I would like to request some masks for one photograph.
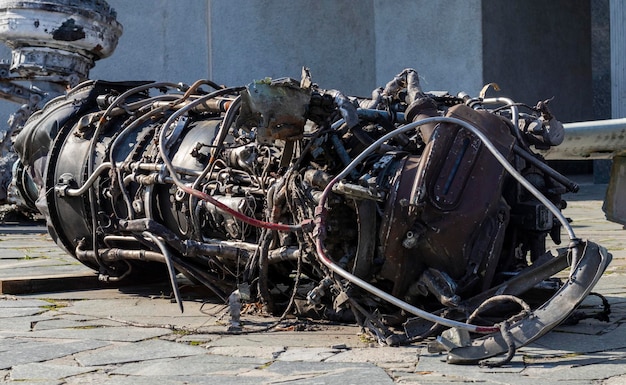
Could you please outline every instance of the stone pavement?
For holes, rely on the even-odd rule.
[[[64,254],[38,227],[0,226],[0,281],[15,277],[28,278],[18,287],[35,290],[41,286],[24,286],[24,282],[64,282],[68,285],[46,293],[0,295],[0,383],[21,384],[268,384],[423,384],[427,385],[471,383],[494,384],[586,384],[609,385],[626,384],[626,231],[619,225],[605,221],[600,207],[604,185],[584,184],[579,195],[568,197],[569,206],[564,214],[574,219],[574,229],[579,237],[591,239],[608,248],[614,257],[609,269],[594,290],[607,298],[611,306],[610,323],[587,319],[574,326],[561,326],[530,345],[519,350],[511,362],[503,367],[491,369],[474,366],[458,366],[446,364],[442,355],[428,353],[424,345],[404,347],[380,347],[361,334],[358,327],[319,323],[287,322],[277,331],[234,335],[225,333],[228,319],[225,307],[215,301],[202,302],[203,294],[192,288],[181,287],[186,311],[182,314],[171,300],[168,286],[146,285],[137,287],[99,288],[91,271]],[[272,318],[250,315],[242,317],[248,329],[259,329],[272,322]],[[598,298],[591,297],[582,304],[589,308],[599,308]],[[83,290],[66,290],[78,287]]]

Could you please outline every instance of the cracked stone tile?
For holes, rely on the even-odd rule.
[[[35,380],[31,381],[27,380],[23,381],[19,380],[21,381],[9,381],[7,382],[8,384],[25,385],[66,385],[66,382],[63,380]]]
[[[41,270],[45,270],[45,275],[51,275],[72,274],[77,273],[77,266],[64,264],[60,265],[52,264],[48,266],[43,265],[41,266],[29,266],[27,265],[19,267],[13,267],[9,269],[0,269],[0,278],[10,278],[26,276],[35,276],[33,273],[33,268]],[[83,271],[88,271],[85,266],[84,270],[78,268],[78,272]]]
[[[50,305],[50,302],[42,300],[34,299],[26,299],[28,300],[20,299],[0,299],[0,308],[36,308]]]
[[[145,340],[173,333],[170,329],[160,328],[146,328],[127,326],[105,327],[88,327],[84,328],[81,324],[81,327],[75,328],[69,328],[34,331],[28,335],[32,338],[40,338],[73,339],[92,340],[113,341],[132,342]]]
[[[601,385],[621,385],[626,384],[626,375],[619,375],[621,376],[616,376],[608,378],[601,382]]]
[[[381,347],[378,346],[370,348],[355,348],[341,351],[326,360],[328,362],[358,362],[391,363],[396,362],[409,363],[413,364],[417,363],[420,348],[411,346],[399,348],[393,347]]]
[[[20,298],[30,298],[47,299],[63,301],[77,301],[72,303],[72,305],[77,304],[83,301],[99,300],[128,299],[129,295],[133,295],[132,293],[128,293],[124,291],[127,288],[118,287],[120,288],[108,288],[88,289],[76,291],[64,291],[45,293],[25,294],[20,296]],[[84,317],[93,317],[90,315],[82,314],[78,313],[77,315]],[[66,311],[69,308],[65,308]]]
[[[92,383],[94,384],[117,385],[187,385],[191,384],[198,385],[250,385],[269,384],[264,378],[235,376],[154,376],[150,377],[138,376],[114,375],[106,375],[108,376],[99,375],[86,378],[82,375],[79,382],[68,381],[67,385]]]
[[[169,299],[141,297],[127,297],[121,298],[86,300],[74,302],[71,307],[60,309],[59,314],[80,314],[93,317],[108,318],[114,321],[155,325],[171,325],[195,329],[204,326],[207,322],[207,316],[200,311],[201,304],[191,301],[184,302],[185,313],[181,314],[177,305],[172,303]]]
[[[355,328],[349,327],[344,330],[337,330],[336,328],[322,327],[322,330],[295,332],[274,332],[250,334],[238,335],[230,335],[225,338],[221,338],[211,342],[209,346],[244,346],[248,347],[257,346],[264,346],[270,344],[273,346],[308,347],[329,348],[336,345],[344,345],[347,347],[364,347],[364,343],[359,338],[355,331],[354,333]]]
[[[18,349],[22,346],[25,346],[31,342],[30,340],[26,339],[16,339],[10,338],[12,339],[5,339],[1,345],[0,343],[0,353],[11,352],[12,349]]]
[[[274,373],[281,376],[273,381],[266,381],[267,384],[292,383],[301,385],[308,384],[312,385],[317,384],[342,384],[377,385],[392,384],[394,383],[390,376],[382,369],[372,364],[362,363],[337,363],[315,362],[297,362],[277,361],[262,370],[264,371]]]
[[[573,381],[577,380],[598,381],[607,378],[626,374],[626,352],[614,352],[611,354],[606,352],[595,354],[565,356],[560,359],[546,362],[537,362],[537,364],[527,366],[529,367],[523,372],[530,376],[549,378],[557,378],[562,381]]]
[[[615,328],[615,325],[597,320],[593,319],[587,319],[581,321],[575,325],[562,325],[558,326],[551,331],[558,332],[574,334],[600,335]]]
[[[206,350],[203,348],[159,340],[150,340],[146,341],[142,341],[131,344],[117,345],[113,348],[101,349],[95,351],[80,353],[76,355],[76,359],[82,366],[96,366],[134,362],[164,358],[172,358],[202,354],[206,354]]]
[[[109,345],[109,342],[99,341],[74,341],[52,342],[38,340],[18,339],[4,339],[0,347],[0,369],[5,369],[10,368],[16,365],[45,361],[81,352],[100,348]]]
[[[552,331],[534,342],[534,346],[574,353],[580,353],[595,352],[607,350],[614,350],[626,347],[626,324],[622,324],[609,333],[598,336],[594,335],[572,334]]]
[[[31,316],[45,313],[47,310],[37,307],[32,307],[30,308],[0,308],[0,318],[7,318],[20,317]]]
[[[216,337],[212,335],[202,334],[189,334],[180,337],[176,339],[176,342],[187,343],[194,343],[205,344],[216,339]]]
[[[105,319],[74,319],[62,317],[58,317],[59,318],[41,320],[34,325],[33,330],[39,331],[55,329],[74,328],[88,328],[103,327],[107,326],[112,327],[120,327],[125,326],[125,324]]]
[[[137,376],[167,376],[178,375],[183,376],[206,375],[236,375],[254,370],[258,367],[263,365],[267,362],[256,358],[248,358],[242,357],[236,358],[225,356],[211,355],[213,354],[207,354],[171,359],[164,359],[125,364],[111,372],[113,374],[121,374]]]
[[[16,365],[11,369],[10,378],[15,381],[40,380],[58,380],[84,373],[90,372],[95,370],[94,368],[74,366],[47,364],[48,363],[29,363],[31,364]]]
[[[218,346],[216,347],[207,347],[207,351],[212,354],[236,357],[247,357],[258,358],[266,362],[268,361],[275,360],[278,356],[284,352],[286,348],[283,346],[246,346],[244,350],[239,346]]]
[[[308,361],[319,362],[324,361],[340,352],[341,351],[336,349],[322,348],[289,348],[279,355],[276,359],[279,361]]]
[[[66,314],[60,313],[56,318],[55,316],[56,319],[80,322],[84,322],[98,320],[102,320],[104,321],[108,319],[106,319],[98,318],[100,317],[87,316],[79,314]],[[110,321],[113,322],[115,321]]]
[[[525,366],[522,355],[516,355],[511,362],[502,367],[494,368],[481,367],[477,365],[454,365],[448,364],[445,360],[445,354],[427,354],[424,347],[424,354],[419,355],[419,360],[415,367],[415,372],[425,375],[429,375],[428,379],[435,380],[431,382],[423,382],[428,384],[435,383],[442,383],[446,381],[455,382],[479,382],[489,384],[506,384],[509,382],[498,382],[505,378],[510,379],[513,374],[522,381],[522,373],[524,373]],[[446,375],[445,381],[438,378],[439,375]],[[500,358],[493,358],[494,361]]]
[[[396,363],[392,364],[374,364],[384,370],[396,383],[402,378],[406,379],[407,378],[411,378],[415,377],[419,373],[415,371],[415,365],[403,365]]]
[[[518,378],[514,381],[499,382],[495,382],[485,379],[476,380],[458,376],[454,374],[430,373],[425,372],[421,373],[409,373],[398,375],[399,376],[391,375],[394,379],[395,383],[404,384],[427,385],[464,385],[476,383],[483,385],[520,385],[522,382],[518,382]]]
[[[48,320],[49,317],[38,315],[34,316],[30,316],[11,318],[0,318],[0,335],[11,336],[20,335],[31,331],[31,327],[35,324],[44,320]]]

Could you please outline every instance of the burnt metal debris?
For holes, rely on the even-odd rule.
[[[318,88],[305,68],[301,79],[264,79],[241,87],[225,87],[204,79],[189,86],[175,83],[83,81],[30,116],[15,139],[14,148],[19,156],[17,188],[25,203],[45,215],[50,233],[58,245],[108,281],[131,280],[149,276],[169,278],[178,305],[183,309],[175,275],[179,273],[211,290],[232,309],[231,331],[246,332],[239,311],[242,301],[258,303],[269,313],[355,322],[372,332],[382,344],[401,345],[435,337],[430,350],[446,352],[449,363],[475,363],[505,353],[504,359],[487,364],[498,365],[510,359],[516,350],[560,324],[590,292],[612,258],[603,247],[578,238],[561,211],[566,204],[561,195],[579,189],[577,185],[548,166],[538,151],[561,144],[564,129],[543,101],[532,107],[506,99],[422,91],[416,70],[406,69],[366,99]],[[79,38],[88,31],[64,20],[59,23],[73,30],[62,36]],[[562,232],[568,236],[562,249],[551,251],[545,246],[548,237],[560,245]]]
[[[47,1],[35,0],[1,0],[0,5],[0,41],[12,49],[11,62],[0,62],[0,98],[22,105],[9,119],[7,128],[0,139],[0,202],[9,202],[23,206],[23,196],[27,196],[24,191],[15,190],[15,186],[24,186],[23,171],[20,167],[12,169],[16,156],[12,150],[12,138],[21,128],[32,113],[40,109],[54,97],[65,94],[68,88],[73,87],[88,79],[89,72],[97,60],[110,56],[115,49],[122,32],[122,26],[116,19],[116,13],[105,1],[95,0],[51,0]],[[6,188],[13,177],[12,188]]]

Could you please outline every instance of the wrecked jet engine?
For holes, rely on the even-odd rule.
[[[369,98],[348,97],[335,90],[324,90],[313,84],[305,68],[301,82],[291,79],[261,80],[244,87],[225,88],[205,79],[190,86],[168,83],[87,81],[52,101],[30,117],[14,144],[33,187],[21,189],[46,218],[53,239],[74,257],[110,281],[168,273],[176,300],[182,305],[175,277],[176,271],[212,290],[223,302],[258,301],[272,314],[296,314],[357,322],[375,333],[381,341],[392,345],[408,343],[439,334],[438,341],[451,363],[477,362],[506,352],[509,360],[517,348],[535,340],[565,319],[591,290],[612,258],[604,248],[578,238],[560,211],[565,205],[561,195],[579,187],[552,169],[532,150],[558,145],[563,139],[563,127],[551,114],[545,101],[529,107],[506,99],[421,91],[416,70],[406,69]],[[568,235],[567,246],[555,254],[545,249],[548,235],[558,245],[562,230]],[[551,286],[545,298],[530,293],[540,287]],[[551,277],[569,267],[569,275],[561,282]]]

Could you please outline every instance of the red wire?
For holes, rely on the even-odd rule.
[[[290,232],[301,230],[306,225],[307,225],[313,222],[310,220],[303,221],[301,224],[294,225],[290,225],[263,221],[250,217],[231,208],[207,194],[198,190],[185,186],[181,186],[182,190],[187,193],[212,204],[241,221],[256,227],[279,231]]]

